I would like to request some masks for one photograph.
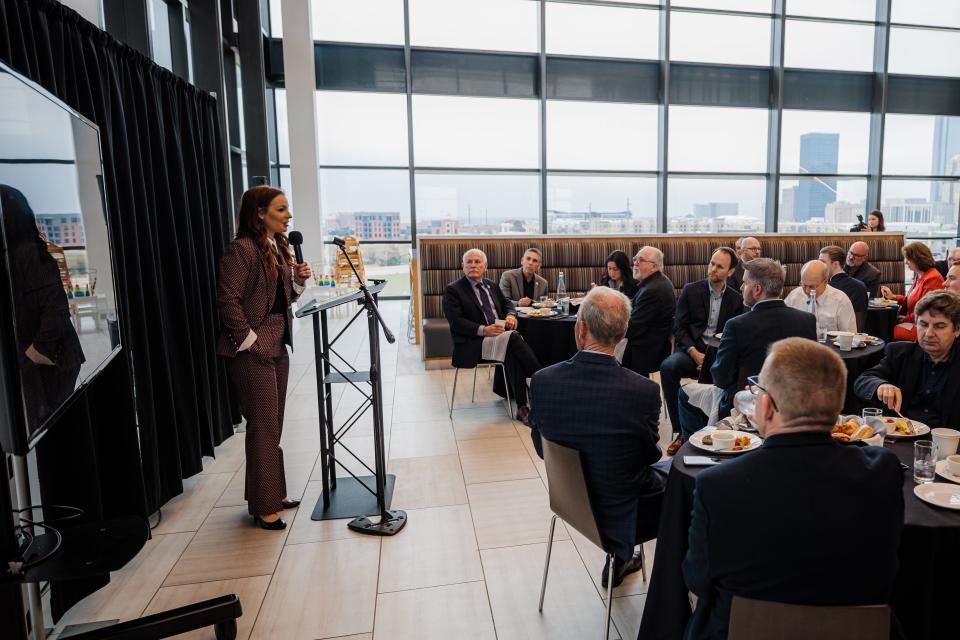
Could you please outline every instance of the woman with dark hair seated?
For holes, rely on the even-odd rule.
[[[592,286],[605,286],[618,290],[632,300],[638,285],[633,276],[631,261],[627,254],[619,250],[615,250],[606,258],[606,273],[600,278],[598,283],[592,283]]]
[[[918,301],[922,299],[928,292],[943,288],[943,277],[936,268],[934,259],[929,248],[923,242],[912,242],[903,247],[902,252],[908,266],[914,273],[914,278],[908,295],[896,295],[886,286],[881,286],[881,293],[885,298],[897,300],[906,312],[902,322],[894,327],[894,340],[904,340],[915,341],[917,337],[914,309]]]
[[[885,232],[885,226],[883,213],[879,210],[875,209],[868,214],[868,224],[865,231],[870,232]]]

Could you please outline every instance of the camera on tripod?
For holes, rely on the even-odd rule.
[[[858,223],[854,225],[850,228],[850,232],[859,232],[868,229],[868,225],[864,221],[863,215],[859,214],[855,217],[857,217]]]

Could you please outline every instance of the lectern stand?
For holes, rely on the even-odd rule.
[[[322,494],[312,513],[312,520],[355,518],[348,525],[352,530],[373,535],[394,535],[406,524],[406,512],[390,510],[395,476],[386,475],[381,372],[379,345],[379,316],[376,304],[378,295],[386,285],[386,281],[374,280],[374,286],[362,287],[354,293],[323,302],[315,300],[296,311],[297,318],[312,316],[319,413],[319,424],[321,451]],[[370,363],[369,371],[359,371],[335,351],[335,344],[364,312],[367,317]],[[372,410],[375,461],[373,470],[341,441],[367,410]],[[335,425],[332,394],[334,384],[349,384],[363,396],[364,402],[339,426]],[[327,314],[330,309],[357,302],[361,307],[336,335],[330,339]],[[346,453],[370,472],[370,476],[357,476],[337,458]],[[336,465],[347,471],[350,477],[337,479]],[[379,516],[379,521],[374,521],[365,516]],[[389,341],[394,337],[384,327]]]

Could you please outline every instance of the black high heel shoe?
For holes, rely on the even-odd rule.
[[[278,518],[278,519],[269,523],[259,516],[252,516],[254,524],[259,526],[264,529],[269,530],[282,530],[286,528],[286,522],[282,519]]]
[[[289,500],[281,500],[282,509],[286,510],[296,508],[301,504],[301,500],[297,499],[293,499]]]

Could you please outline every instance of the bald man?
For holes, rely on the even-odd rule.
[[[879,295],[881,280],[881,272],[868,262],[869,254],[869,245],[861,240],[853,243],[847,252],[845,270],[849,275],[865,284],[870,298],[874,298]]]
[[[810,293],[816,294],[818,334],[827,331],[842,331],[857,332],[856,318],[851,301],[846,294],[828,284],[829,276],[829,269],[821,260],[813,260],[806,263],[801,270],[801,286],[790,292],[785,299],[785,304],[789,307],[803,311],[811,311]]]
[[[949,269],[945,278],[943,288],[960,294],[960,262],[958,262]]]
[[[744,272],[744,268],[743,264],[762,255],[760,243],[755,237],[742,237],[737,240],[735,244],[735,249],[739,260],[736,270],[730,275],[727,285],[738,291],[742,288]]]
[[[935,266],[940,273],[946,278],[948,272],[951,267],[957,264],[960,264],[960,247],[955,247],[948,250],[945,260],[938,260],[935,262]]]

